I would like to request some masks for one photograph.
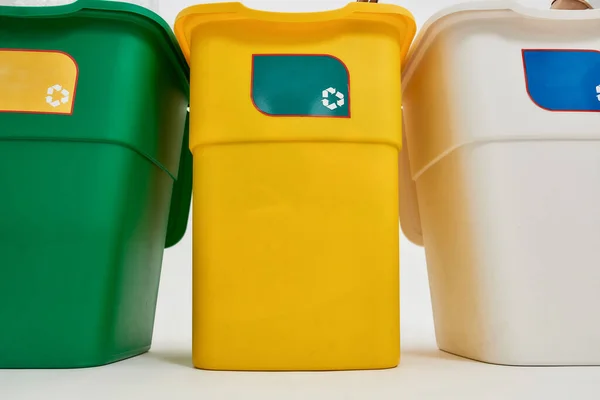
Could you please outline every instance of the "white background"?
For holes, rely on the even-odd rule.
[[[403,237],[401,241],[401,300],[402,360],[399,368],[385,371],[314,373],[245,373],[200,371],[192,368],[191,358],[191,225],[187,234],[179,245],[165,253],[152,351],[145,355],[102,368],[62,371],[0,371],[0,400],[37,400],[54,399],[77,400],[163,399],[167,400],[188,399],[316,400],[355,399],[368,400],[391,399],[397,400],[416,399],[503,399],[600,399],[600,368],[520,368],[486,365],[442,353],[436,348],[424,253],[422,249],[411,244]],[[277,11],[314,11],[342,7],[348,0],[246,0],[245,5],[255,8]],[[459,2],[455,0],[384,0],[380,2],[399,4],[409,9],[415,16],[419,26],[437,10]],[[179,11],[187,6],[207,1],[189,0],[160,0],[159,12],[171,25]],[[547,8],[550,0],[522,0],[530,5]]]

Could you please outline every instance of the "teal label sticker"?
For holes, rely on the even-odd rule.
[[[264,114],[271,116],[304,116],[349,118],[351,114],[350,103],[350,79],[348,69],[342,61],[335,57],[327,55],[254,55],[252,73],[252,100],[256,108]]]

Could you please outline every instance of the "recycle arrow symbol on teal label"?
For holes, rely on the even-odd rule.
[[[323,96],[322,104],[330,110],[334,110],[345,105],[345,97],[343,93],[338,91],[334,88],[330,87],[322,92],[322,98]],[[334,95],[337,99],[330,101],[330,95]]]

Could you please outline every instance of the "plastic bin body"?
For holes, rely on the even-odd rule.
[[[410,173],[403,172],[402,188],[406,197],[401,213],[402,229],[411,240],[425,246],[438,345],[442,350],[484,362],[513,365],[600,365],[600,317],[596,310],[600,297],[600,271],[597,267],[600,242],[600,186],[597,181],[600,175],[600,104],[594,76],[598,71],[600,40],[595,33],[600,27],[600,11],[570,12],[528,9],[510,2],[479,2],[450,9],[431,19],[411,52],[404,76],[404,117],[407,146],[401,165],[410,165]]]
[[[357,4],[329,12],[306,14],[280,14],[250,10],[237,3],[194,6],[180,14],[174,30],[185,53],[189,54],[193,75],[190,146],[194,155],[194,239],[193,360],[197,368],[225,370],[332,370],[396,367],[399,359],[399,250],[397,162],[401,136],[400,91],[400,67],[415,29],[411,15],[397,6]]]
[[[44,6],[59,6],[74,3],[79,0],[0,0],[0,6],[25,6],[29,7]],[[94,1],[106,1],[121,2],[138,5],[146,8],[154,12],[158,12],[158,0],[91,0]]]
[[[0,185],[3,189],[0,206],[0,368],[68,368],[98,366],[143,353],[150,348],[163,249],[176,243],[185,231],[191,193],[191,155],[183,145],[188,103],[185,62],[161,20],[140,8],[126,4],[99,6],[99,2],[81,2],[61,7],[31,9],[26,17],[17,9],[0,8],[0,64],[14,87],[6,89],[23,95],[12,100],[0,94]],[[69,92],[67,103],[54,106],[45,102],[47,88],[58,84]],[[55,89],[53,99],[62,101],[65,96]]]

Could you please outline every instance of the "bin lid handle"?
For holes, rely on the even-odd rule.
[[[173,186],[165,247],[168,248],[177,244],[183,237],[187,229],[192,192],[193,174],[193,163],[192,154],[189,148],[189,111],[186,119],[179,166],[178,177]]]

